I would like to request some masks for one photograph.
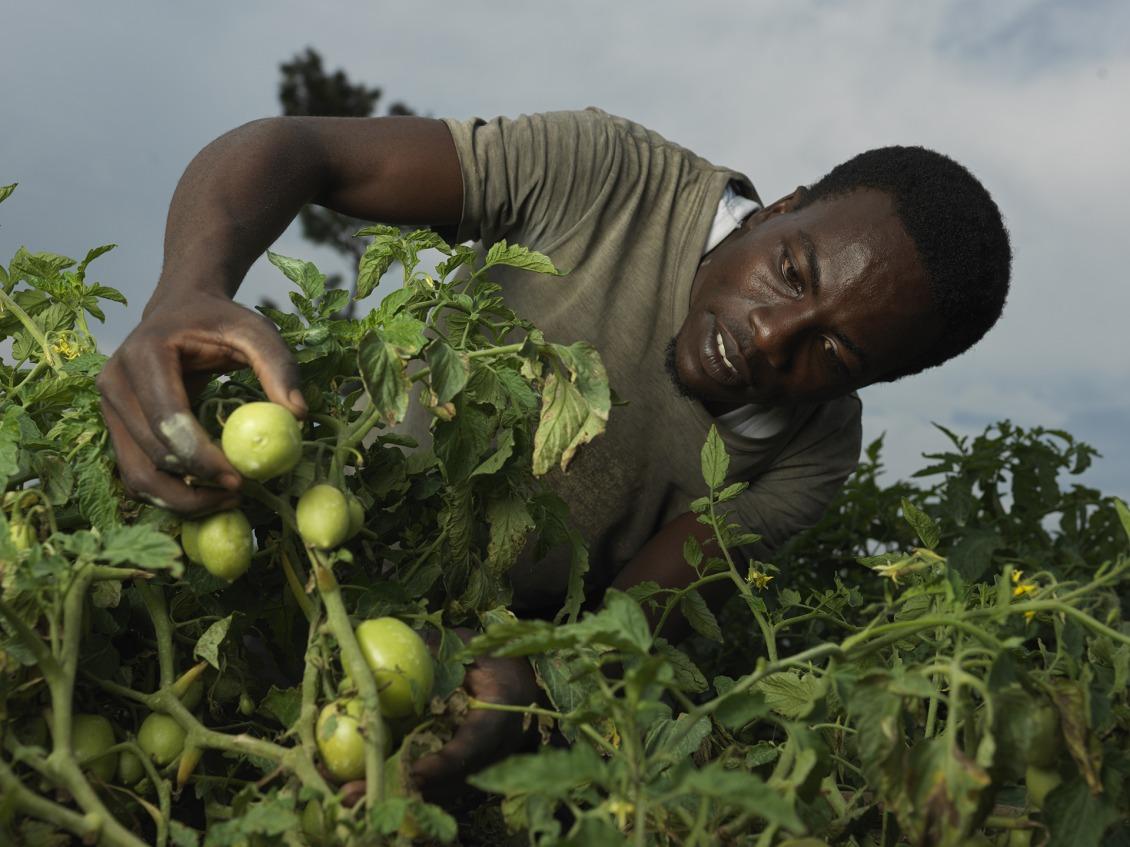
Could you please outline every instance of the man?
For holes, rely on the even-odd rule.
[[[515,270],[501,280],[511,305],[556,341],[588,340],[602,353],[613,386],[628,405],[614,409],[607,433],[581,452],[569,473],[551,478],[590,546],[594,590],[650,580],[672,587],[694,578],[681,553],[687,535],[709,540],[688,505],[703,492],[697,455],[710,424],[717,424],[731,456],[731,476],[751,483],[735,504],[739,516],[772,547],[816,521],[859,457],[860,407],[855,389],[934,366],[971,346],[997,321],[1007,292],[1011,249],[998,209],[980,183],[952,160],[919,148],[886,148],[855,157],[815,184],[762,207],[746,177],[715,165],[631,122],[589,110],[493,120],[286,118],[251,123],[209,144],[188,167],[170,206],[162,275],[140,323],[107,364],[99,383],[123,481],[135,494],[189,515],[237,505],[240,477],[197,426],[189,410],[188,387],[215,372],[250,365],[272,399],[303,415],[295,362],[270,322],[231,300],[247,269],[309,201],[361,218],[398,224],[429,224],[459,239],[507,239],[547,253],[569,276],[542,281]],[[421,762],[416,774],[429,789],[484,764],[518,738],[508,716],[478,711],[446,750]],[[553,553],[514,571],[515,607],[533,613],[561,602],[566,564]],[[536,690],[527,664],[498,659],[473,669],[468,681],[481,697],[528,703]],[[217,482],[222,488],[187,487],[184,473]]]

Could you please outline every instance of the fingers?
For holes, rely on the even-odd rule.
[[[237,331],[225,331],[225,341],[238,352],[259,379],[268,399],[289,409],[297,418],[302,419],[308,410],[301,392],[298,366],[293,354],[272,323],[267,319],[248,311],[246,323],[240,322]]]
[[[103,413],[114,447],[123,484],[131,496],[179,513],[191,516],[238,507],[238,496],[220,489],[189,487],[180,475],[167,473],[157,468],[133,438],[113,409],[104,404]]]

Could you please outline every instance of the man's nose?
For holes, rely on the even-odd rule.
[[[755,345],[758,351],[775,370],[787,370],[790,366],[798,344],[815,319],[810,310],[802,304],[777,303],[771,305],[757,307],[751,310],[749,318]]]

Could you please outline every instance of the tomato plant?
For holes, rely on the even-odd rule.
[[[290,311],[261,307],[294,351],[308,409],[294,461],[293,427],[278,476],[248,472],[239,509],[191,522],[129,498],[116,478],[94,382],[104,361],[87,324],[121,294],[88,278],[99,247],[80,260],[21,249],[0,273],[0,617],[0,843],[229,847],[236,844],[523,843],[534,845],[963,845],[980,841],[1109,847],[1125,839],[1130,802],[1130,633],[1123,617],[1130,581],[1130,515],[1121,503],[1070,481],[1095,453],[1063,432],[998,424],[973,438],[945,432],[946,445],[914,481],[882,485],[877,443],[822,521],[764,561],[749,558],[757,537],[730,513],[743,484],[728,482],[724,443],[712,432],[702,449],[703,495],[690,504],[716,543],[683,545],[693,583],[678,590],[650,582],[586,598],[587,554],[562,502],[532,470],[561,466],[615,414],[599,357],[583,343],[557,345],[508,308],[491,276],[505,266],[555,273],[548,258],[502,241],[483,252],[446,244],[434,233],[373,226],[357,273],[357,298],[371,307],[357,319],[339,317],[349,298],[308,262],[269,254],[293,287]],[[426,804],[409,777],[417,760],[441,748],[469,715],[516,712],[545,743],[478,772],[475,810]],[[553,620],[516,618],[507,574],[524,548],[568,548],[571,587]],[[502,705],[463,687],[466,662],[491,654],[530,661],[546,702]],[[196,418],[214,439],[267,396],[250,370],[211,381],[196,399]],[[328,488],[332,519],[309,531],[304,495]],[[677,646],[661,634],[673,614],[684,618],[695,635]],[[733,597],[719,613],[707,606],[703,589],[724,585]],[[413,402],[430,413],[426,432],[402,426]],[[394,264],[404,282],[366,303]],[[428,249],[441,257],[431,273],[419,267]],[[1051,770],[1041,787],[1027,771]],[[456,626],[477,633],[465,647]]]

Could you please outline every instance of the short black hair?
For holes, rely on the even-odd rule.
[[[922,357],[881,378],[889,382],[937,366],[967,350],[987,333],[1000,317],[1008,292],[1012,254],[1009,236],[999,209],[983,184],[966,168],[943,154],[918,146],[889,146],[866,151],[838,165],[807,189],[798,207],[865,187],[880,190],[891,196],[897,214],[917,250],[944,327],[941,339]]]

